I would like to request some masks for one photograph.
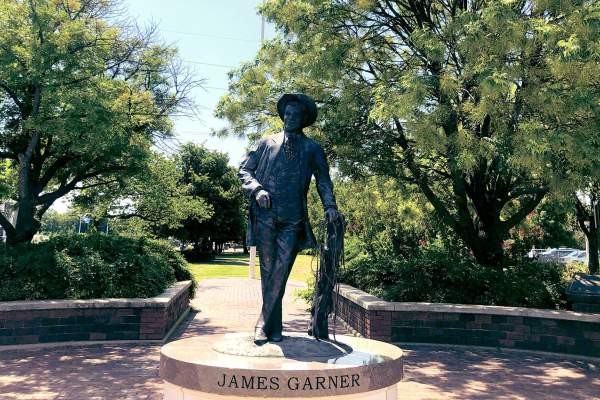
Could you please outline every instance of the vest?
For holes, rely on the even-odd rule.
[[[288,159],[284,150],[280,151],[275,160],[273,167],[271,176],[269,176],[266,183],[263,183],[263,187],[268,191],[271,196],[271,208],[268,210],[277,222],[298,222],[303,220],[303,187],[300,166],[300,159],[303,155],[300,151],[300,146],[296,144],[292,158]]]

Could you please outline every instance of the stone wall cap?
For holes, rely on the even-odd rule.
[[[567,299],[574,303],[579,303],[600,304],[600,275],[594,275],[582,273],[576,273],[569,285],[566,291]]]
[[[182,292],[189,289],[192,285],[192,281],[179,281],[167,288],[164,292],[157,296],[150,298],[115,298],[97,299],[75,300],[46,300],[14,301],[0,302],[0,312],[5,311],[39,310],[56,309],[102,308],[165,308]]]
[[[416,302],[388,302],[348,285],[343,284],[339,284],[338,289],[340,295],[358,305],[366,310],[383,311],[424,312],[437,312],[456,313],[479,314],[529,317],[589,322],[600,322],[600,314],[588,313],[560,310],[538,309],[533,308],[477,305],[438,303]]]
[[[351,286],[343,284],[338,285],[339,294],[351,301],[359,305],[367,310],[386,311],[393,311],[394,309],[393,303],[388,302],[381,299]]]

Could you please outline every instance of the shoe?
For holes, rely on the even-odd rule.
[[[268,340],[268,337],[262,328],[258,327],[255,329],[254,338],[254,343],[257,345],[261,345],[265,344]]]
[[[281,342],[283,339],[282,333],[281,332],[278,332],[271,334],[269,341],[274,342]]]
[[[318,340],[319,339],[323,339],[328,340],[329,338],[329,336],[327,332],[323,333],[315,334],[312,324],[308,329],[307,332],[308,336],[311,336]]]

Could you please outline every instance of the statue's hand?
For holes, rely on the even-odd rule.
[[[255,198],[260,208],[270,208],[271,206],[271,199],[269,193],[265,190],[259,190],[256,194]]]
[[[334,221],[340,218],[340,214],[338,210],[334,208],[328,208],[325,213],[326,213],[326,217],[327,221]]]

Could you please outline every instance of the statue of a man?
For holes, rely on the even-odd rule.
[[[270,341],[277,342],[282,340],[282,300],[289,275],[298,251],[316,246],[316,240],[309,222],[306,197],[312,177],[315,176],[317,188],[328,220],[335,220],[339,218],[327,161],[322,148],[317,142],[304,136],[303,129],[316,121],[317,107],[311,98],[302,94],[285,94],[278,100],[277,111],[284,124],[284,132],[263,138],[250,150],[241,164],[238,174],[250,201],[247,241],[249,246],[256,246],[259,254],[263,303],[260,316],[256,324],[254,338],[257,345]]]

